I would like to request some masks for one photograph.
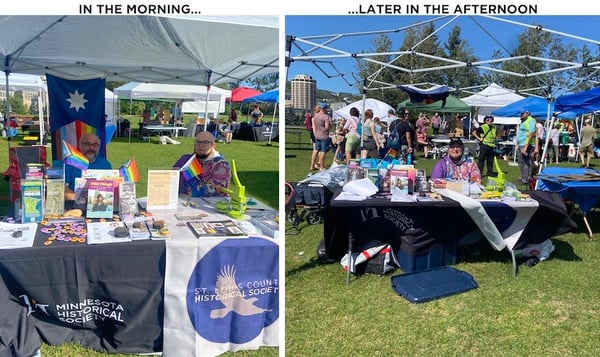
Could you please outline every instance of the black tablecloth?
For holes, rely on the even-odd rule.
[[[19,356],[32,355],[42,342],[58,345],[71,341],[75,341],[86,347],[116,353],[145,353],[162,351],[163,337],[163,287],[165,267],[165,241],[142,241],[96,245],[90,245],[72,242],[55,241],[49,245],[44,245],[45,238],[38,233],[33,248],[0,250],[0,356],[10,355]]]
[[[458,202],[446,198],[441,202],[393,202],[384,198],[377,198],[364,201],[338,201],[334,199],[326,209],[324,235],[327,258],[339,260],[348,250],[349,244],[355,249],[365,245],[368,241],[375,240],[391,244],[393,249],[397,250],[402,242],[410,242],[418,249],[418,245],[425,246],[442,245],[459,240],[467,234],[478,230],[477,226]],[[540,205],[526,227],[519,242],[513,249],[519,249],[527,244],[540,243],[549,238],[572,230],[577,226],[570,218],[560,196],[556,193],[536,191],[530,191],[529,193]],[[507,214],[506,210],[492,204],[483,207],[500,231]]]
[[[253,141],[269,141],[269,131],[271,131],[271,126],[267,125],[257,126],[252,126],[246,123],[242,123],[239,128],[239,131],[234,131],[234,139]],[[271,141],[277,141],[279,136],[278,129],[278,125],[274,125],[271,135]]]

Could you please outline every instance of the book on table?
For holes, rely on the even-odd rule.
[[[236,223],[230,219],[223,219],[225,220],[209,221],[188,221],[187,224],[196,237],[200,238],[219,237],[248,237],[248,234]]]
[[[115,204],[114,187],[114,180],[88,180],[87,185],[88,188],[86,218],[112,218],[113,214],[113,205]]]

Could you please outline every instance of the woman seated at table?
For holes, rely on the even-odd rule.
[[[433,168],[431,174],[431,179],[438,179],[461,180],[473,182],[481,182],[481,174],[476,164],[470,159],[464,155],[464,144],[460,138],[452,138],[449,144],[447,154],[438,161]]]

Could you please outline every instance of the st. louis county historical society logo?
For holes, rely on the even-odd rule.
[[[238,344],[249,342],[258,336],[264,328],[270,325],[278,319],[279,311],[279,286],[278,263],[278,247],[275,243],[259,238],[247,238],[254,241],[258,244],[228,252],[228,247],[240,243],[239,239],[229,239],[217,245],[200,260],[193,271],[188,284],[187,309],[189,317],[198,334],[207,340],[217,343],[231,342]]]

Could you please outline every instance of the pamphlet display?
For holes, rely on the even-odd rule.
[[[155,210],[162,210],[169,209],[173,210],[177,209],[180,171],[178,170],[148,170],[147,199],[147,204],[146,209],[150,211]]]
[[[40,180],[44,178],[44,168],[45,170],[44,164],[36,163],[27,163],[26,167],[25,178],[26,179],[35,179]]]
[[[22,214],[21,219],[22,223],[41,222],[44,215],[43,211],[44,191],[43,180],[23,180],[21,183],[21,195],[22,199],[21,204],[22,204],[21,211]]]
[[[119,215],[124,216],[134,215],[138,213],[138,207],[136,199],[136,189],[135,182],[125,181],[127,182],[122,182],[119,186]]]
[[[46,179],[46,193],[45,206],[44,211],[46,216],[61,216],[64,212],[64,205],[65,183],[63,179]]]

